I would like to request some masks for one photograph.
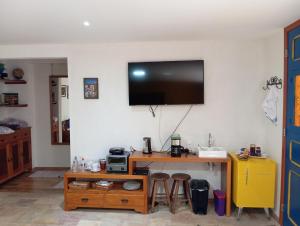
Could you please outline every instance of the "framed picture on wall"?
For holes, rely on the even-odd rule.
[[[98,78],[85,78],[83,79],[84,91],[84,99],[98,99],[99,97],[98,82]]]
[[[67,97],[68,95],[68,86],[66,85],[62,85],[61,88],[61,97]]]

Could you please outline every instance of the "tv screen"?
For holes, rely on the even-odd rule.
[[[189,61],[173,61],[151,62],[132,62],[128,63],[129,93],[129,105],[165,105],[188,104],[204,104],[204,60],[191,60]]]

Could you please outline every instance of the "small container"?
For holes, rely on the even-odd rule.
[[[225,193],[220,190],[214,190],[213,193],[214,197],[214,201],[215,211],[219,216],[224,216],[225,214]]]
[[[106,170],[106,160],[104,159],[100,159],[100,169],[104,171]]]
[[[256,145],[255,144],[251,144],[250,147],[250,156],[255,156],[256,154]]]
[[[260,147],[256,147],[255,152],[256,156],[262,157],[261,156],[261,148]]]

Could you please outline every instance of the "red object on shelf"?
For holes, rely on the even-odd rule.
[[[2,82],[3,80],[5,84],[25,84],[28,83],[24,80],[15,80],[3,79]]]

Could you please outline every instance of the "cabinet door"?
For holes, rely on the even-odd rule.
[[[0,145],[0,181],[4,180],[9,177],[8,172],[8,157],[6,147],[6,145]]]
[[[248,203],[249,207],[257,207],[272,208],[274,207],[275,189],[275,180],[276,164],[268,160],[262,160],[260,164],[253,164],[249,167],[248,182],[248,188],[247,190],[249,198]]]
[[[21,152],[21,150],[19,142],[15,141],[10,144],[11,162],[10,162],[12,165],[12,174],[15,175],[21,172],[22,170]]]
[[[240,207],[244,207],[247,202],[249,197],[247,192],[248,186],[248,173],[249,175],[248,163],[245,161],[234,161],[233,168],[233,200],[236,206]]]
[[[23,158],[23,165],[25,170],[31,170],[32,166],[32,162],[31,149],[31,144],[30,137],[29,139],[25,139],[20,142],[22,142]]]

